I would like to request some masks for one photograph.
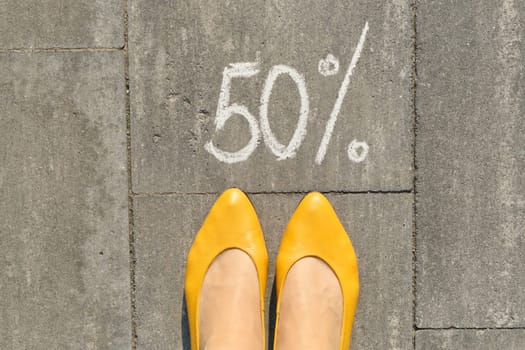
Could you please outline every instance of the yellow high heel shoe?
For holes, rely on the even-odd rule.
[[[294,264],[303,258],[308,257],[319,258],[331,268],[338,280],[341,289],[343,300],[342,321],[339,350],[349,350],[353,320],[357,304],[359,291],[359,283],[357,259],[351,242],[349,238],[327,198],[320,193],[312,192],[307,195],[300,203],[290,220],[282,238],[276,262],[276,289],[277,293],[276,320],[274,339],[274,349],[277,350],[276,345],[278,337],[282,290],[288,273]]]
[[[261,323],[264,336],[264,298],[266,285],[268,261],[268,255],[261,227],[254,209],[248,197],[239,189],[233,188],[225,191],[217,200],[211,209],[195,238],[187,258],[185,281],[185,292],[192,350],[199,350],[199,297],[207,270],[217,256],[229,249],[240,249],[250,256],[256,268],[260,291]],[[265,340],[263,335],[263,349],[265,345]]]

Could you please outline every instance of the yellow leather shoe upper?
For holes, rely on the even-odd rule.
[[[327,198],[316,192],[312,192],[303,199],[290,220],[282,238],[276,263],[277,314],[274,341],[274,350],[277,338],[280,310],[280,298],[288,271],[300,259],[306,257],[315,257],[321,259],[333,270],[340,284],[343,298],[343,307],[340,349],[345,350],[349,349],[353,320],[358,299],[359,289],[359,282],[357,260],[353,247],[349,238]]]
[[[185,291],[192,350],[199,350],[199,309],[199,300],[200,292],[207,270],[215,258],[227,249],[240,249],[250,256],[256,268],[259,282],[261,301],[261,318],[263,333],[264,335],[264,299],[266,284],[268,260],[268,256],[262,231],[255,211],[246,195],[238,189],[234,188],[227,190],[217,199],[196,236],[187,258],[185,281]]]

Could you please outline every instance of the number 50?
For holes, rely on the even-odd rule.
[[[295,157],[297,151],[305,137],[309,110],[309,100],[304,77],[293,68],[285,65],[277,65],[271,68],[263,88],[260,103],[260,127],[255,117],[251,114],[246,106],[235,103],[230,104],[230,94],[231,82],[233,78],[249,78],[257,75],[260,71],[258,62],[233,63],[224,69],[216,115],[214,122],[216,131],[222,130],[228,120],[234,115],[240,115],[247,121],[251,136],[247,144],[241,149],[235,152],[230,152],[219,149],[210,141],[205,144],[205,149],[220,161],[231,164],[247,160],[259,144],[261,133],[266,144],[278,160],[282,160]],[[287,74],[296,83],[300,96],[301,104],[299,117],[296,129],[288,145],[284,145],[279,142],[271,130],[268,117],[268,107],[272,89],[276,80],[282,74]]]

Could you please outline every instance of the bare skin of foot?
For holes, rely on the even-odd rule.
[[[205,276],[201,291],[199,303],[199,330],[200,350],[263,350],[263,331],[261,318],[260,295],[257,273],[254,263],[246,253],[238,249],[229,249],[217,256],[209,268]]]
[[[320,259],[312,257],[306,257],[295,263],[287,274],[282,291],[280,303],[280,313],[276,338],[276,350],[320,350],[340,350],[343,307],[343,299],[340,285],[336,276],[330,267]]]

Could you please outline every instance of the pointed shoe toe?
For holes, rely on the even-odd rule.
[[[207,270],[217,256],[229,249],[238,249],[244,251],[254,263],[258,277],[261,302],[261,320],[264,334],[264,299],[266,284],[268,260],[268,255],[261,227],[256,213],[248,197],[240,189],[232,188],[222,193],[213,205],[196,236],[187,257],[185,281],[185,292],[192,350],[199,350],[199,320],[198,309],[200,292]]]

